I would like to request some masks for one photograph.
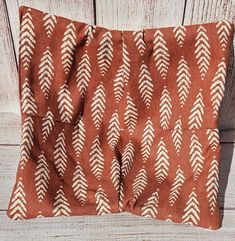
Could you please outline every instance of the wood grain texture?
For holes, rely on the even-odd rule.
[[[165,26],[170,26],[179,25],[182,23],[184,6],[184,0],[171,0],[167,1],[155,0],[131,0],[127,1],[123,0],[116,1],[104,0],[96,0],[96,21],[97,25],[98,25],[113,29],[126,30],[138,30],[144,28],[158,27]]]
[[[0,16],[1,20],[0,25],[0,51],[1,55],[0,66],[0,110],[3,112],[14,112],[19,113],[18,96],[18,80],[16,64],[15,56],[11,36],[10,26],[8,20],[8,14],[7,14],[5,2],[2,0],[0,2]]]
[[[5,212],[0,212],[0,235],[2,241],[11,241],[20,240],[29,241],[27,240],[40,241],[44,240],[49,241],[114,241],[141,241],[145,240],[152,241],[194,241],[204,240],[209,241],[232,241],[235,237],[235,217],[234,212],[230,210],[226,210],[224,214],[223,227],[216,231],[207,230],[202,228],[197,228],[180,224],[176,224],[164,221],[160,221],[150,218],[137,216],[127,213],[113,214],[109,214],[101,216],[65,217],[45,218],[20,221],[11,221],[5,214]]]
[[[5,214],[13,185],[15,181],[15,176],[19,159],[20,150],[19,146],[20,138],[20,121],[18,97],[18,82],[17,69],[19,24],[18,17],[18,6],[23,5],[34,7],[54,14],[113,29],[134,30],[145,28],[208,22],[225,18],[234,21],[235,17],[235,0],[208,0],[204,1],[196,0],[171,0],[167,1],[153,0],[131,0],[127,1],[121,0],[117,1],[113,0],[27,0],[0,0],[1,27],[0,42],[1,59],[0,63],[0,131],[0,222],[0,241],[26,241],[31,240],[38,241],[44,240],[48,241],[99,240],[111,240],[140,241],[144,240],[171,241],[175,240],[188,241],[204,240],[211,241],[222,241],[235,240],[235,156],[234,152],[235,128],[235,88],[234,84],[235,74],[234,52],[231,53],[231,61],[225,96],[222,106],[220,117],[220,139],[222,144],[221,153],[220,182],[219,200],[223,218],[223,226],[219,231],[214,231],[161,221],[132,215],[128,213],[115,214],[100,216],[87,216],[46,218],[21,221],[12,221]],[[19,114],[1,113],[3,111],[17,113]]]
[[[190,24],[197,23],[210,22],[220,20],[225,20],[223,19],[229,20],[235,23],[235,0],[214,0],[208,1],[192,0],[187,2],[185,13],[184,24]],[[234,50],[235,42],[235,37],[233,43],[233,48],[231,52],[230,64],[228,74],[226,81],[226,86],[225,95],[221,106],[219,120],[219,125],[220,129],[235,129],[235,80],[235,60],[234,62],[235,56]]]

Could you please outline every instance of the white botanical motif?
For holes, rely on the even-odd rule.
[[[33,115],[37,114],[37,110],[36,101],[35,101],[33,92],[30,86],[28,78],[25,78],[25,80],[22,86],[22,90],[21,103],[22,111],[30,115]]]
[[[199,129],[202,125],[203,121],[204,109],[205,106],[203,100],[202,90],[200,89],[199,93],[197,94],[196,99],[193,104],[188,120],[189,129]]]
[[[114,155],[111,163],[110,176],[113,184],[117,192],[118,190],[119,192],[120,180],[120,165],[118,160]]]
[[[29,7],[26,12],[23,16],[21,21],[20,32],[19,41],[20,45],[19,50],[20,59],[22,62],[23,66],[26,71],[29,69],[29,65],[33,55],[36,42],[35,39],[35,35],[33,21],[31,14],[31,10]]]
[[[142,55],[143,57],[146,48],[146,44],[144,40],[144,32],[142,31],[135,31],[133,32],[134,40],[134,41],[138,50],[141,56]]]
[[[178,166],[178,168],[176,172],[176,176],[175,177],[172,185],[170,190],[169,201],[171,206],[173,206],[177,200],[179,196],[183,185],[185,181],[185,177],[183,172],[180,166]]]
[[[64,83],[60,88],[59,92],[58,93],[58,101],[57,99],[58,105],[58,109],[61,116],[61,121],[63,122],[70,123],[73,116],[73,108],[71,95],[69,90],[68,87],[67,83]]]
[[[22,181],[22,177],[19,177],[16,187],[13,193],[13,196],[10,202],[9,209],[9,214],[12,218],[14,220],[21,220],[26,218],[27,210],[26,206],[27,204],[26,198],[26,194],[24,190],[24,185]]]
[[[111,65],[113,57],[113,47],[112,34],[108,31],[103,34],[102,39],[99,44],[99,46],[97,52],[97,56],[99,68],[100,68],[101,76],[104,76],[107,72],[109,68]]]
[[[170,121],[170,119],[172,115],[172,102],[169,91],[168,91],[166,86],[165,85],[161,95],[160,100],[160,124],[164,131],[165,130],[168,128]]]
[[[129,172],[132,166],[134,158],[134,146],[130,139],[124,150],[122,156],[122,162],[121,169],[122,177],[128,176],[127,175]]]
[[[99,129],[104,113],[105,109],[106,99],[105,89],[102,82],[97,86],[97,87],[94,93],[94,96],[93,96],[91,105],[92,117],[94,124],[97,130],[98,129]]]
[[[206,75],[210,64],[211,56],[210,48],[209,39],[207,35],[207,31],[203,26],[199,26],[197,33],[195,47],[195,55],[197,60],[197,64],[198,64],[201,77],[202,81],[204,79]]]
[[[162,183],[166,178],[168,176],[169,166],[169,160],[168,151],[165,142],[163,141],[163,137],[161,137],[157,147],[157,151],[155,165],[155,176],[156,178],[158,183]]]
[[[38,199],[39,202],[42,202],[45,196],[48,189],[50,178],[50,172],[48,164],[45,156],[43,151],[41,151],[41,153],[38,158],[35,175],[35,186]]]
[[[165,80],[167,76],[170,60],[169,50],[168,49],[167,44],[164,38],[163,34],[160,30],[156,30],[156,31],[154,34],[154,38],[153,45],[154,43],[153,50],[153,55],[156,66],[159,73],[161,77]]]
[[[217,204],[217,199],[219,188],[218,179],[219,181],[219,166],[218,161],[214,155],[213,157],[208,174],[207,178],[206,189],[207,193],[207,197],[209,201],[210,213],[213,214],[214,214]]]
[[[94,25],[88,25],[87,24],[85,33],[86,37],[86,46],[88,46],[93,39],[94,38],[94,34],[96,29],[96,26]]]
[[[24,169],[25,166],[29,159],[32,147],[34,145],[33,141],[34,137],[33,132],[34,134],[34,128],[33,126],[34,124],[32,116],[27,116],[24,120],[22,126],[21,133],[20,152],[20,169]]]
[[[229,36],[231,29],[232,28],[230,23],[228,22],[230,21],[222,20],[224,21],[219,21],[216,26],[217,30],[217,34],[218,34],[221,45],[223,51],[225,51],[228,43]]]
[[[219,135],[219,130],[217,129],[207,129],[206,132],[208,139],[208,141],[213,151],[216,151],[220,144]]]
[[[124,197],[123,186],[123,182],[120,182],[119,194],[118,207],[119,212],[122,212],[123,210],[123,205]]]
[[[151,149],[153,142],[155,134],[154,132],[155,132],[153,123],[150,118],[151,117],[148,117],[147,122],[146,121],[145,125],[141,141],[141,153],[143,161],[144,162],[146,162],[150,155]]]
[[[54,72],[54,68],[53,64],[52,55],[49,47],[47,47],[42,56],[41,61],[39,65],[39,69],[38,74],[39,84],[43,93],[44,93],[45,98],[48,99],[51,85],[53,80]]]
[[[87,52],[87,50],[85,50],[85,52],[82,57],[79,63],[78,64],[76,76],[77,86],[79,90],[81,95],[81,99],[84,99],[88,86],[91,76],[91,65],[90,58]]]
[[[64,130],[63,128],[62,130],[58,135],[58,137],[57,137],[54,151],[54,155],[55,165],[58,172],[59,177],[62,178],[63,178],[65,172],[67,167],[67,157],[65,137]]]
[[[129,91],[127,94],[126,101],[127,99],[126,106],[124,116],[124,120],[130,134],[131,136],[134,133],[138,118],[138,114],[137,107],[132,98],[130,95]]]
[[[103,189],[100,184],[95,194],[96,202],[96,206],[97,204],[96,210],[98,215],[102,215],[106,214],[111,213],[110,201],[109,200],[107,194],[106,194],[104,189]]]
[[[130,71],[131,67],[130,62],[130,58],[128,50],[126,45],[124,41],[122,43],[122,53],[123,53],[122,55],[123,65],[122,69],[123,77],[122,77],[125,84],[126,84],[127,86],[128,82],[130,75]]]
[[[189,93],[191,82],[191,75],[189,71],[188,63],[187,62],[183,56],[181,56],[181,58],[178,64],[177,71],[177,77],[176,81],[177,83],[178,91],[180,102],[181,107],[183,107],[187,99]]]
[[[83,119],[83,117],[80,117],[77,122],[75,126],[74,125],[74,130],[72,134],[72,144],[74,149],[77,156],[81,156],[80,155],[83,149],[85,143],[86,133],[85,127]]]
[[[46,114],[46,116],[42,118],[42,136],[43,142],[47,142],[46,141],[52,131],[54,124],[55,126],[54,116],[50,109],[50,107],[48,107]]]
[[[194,180],[196,180],[198,178],[202,171],[203,167],[204,159],[205,159],[203,155],[202,149],[202,145],[200,142],[198,137],[195,133],[195,131],[193,131],[190,140],[189,148],[190,148],[189,152],[190,158],[191,168],[192,166],[194,176]]]
[[[151,77],[150,73],[146,64],[142,63],[140,68],[139,81],[139,89],[141,97],[143,100],[147,108],[148,108],[152,105],[151,104],[153,93],[153,81]]]
[[[133,196],[134,200],[137,200],[138,198],[142,193],[147,185],[148,182],[147,177],[147,173],[144,166],[139,170],[139,171],[133,182],[132,187]]]
[[[76,44],[76,29],[73,23],[72,22],[68,24],[64,33],[61,46],[61,57],[62,63],[64,70],[65,74],[68,74],[69,72],[73,61],[75,48]]]
[[[144,204],[142,208],[141,209],[141,215],[148,217],[155,218],[157,217],[158,211],[157,209],[159,204],[159,189],[157,188],[158,189],[154,192],[152,194],[147,200]]]
[[[216,73],[212,81],[212,83],[210,89],[211,100],[212,104],[213,112],[213,117],[216,118],[218,117],[219,110],[222,99],[224,95],[225,88],[226,72],[226,67],[225,60],[224,57],[220,63],[219,63],[217,72]]]
[[[49,38],[51,37],[54,30],[55,26],[57,22],[57,20],[56,16],[51,14],[45,13],[45,16],[43,18],[44,23],[43,24],[46,31],[47,35]]]
[[[120,136],[120,124],[119,119],[118,112],[116,109],[114,113],[113,113],[111,118],[108,124],[107,138],[110,148],[114,150],[118,143]]]
[[[85,205],[87,197],[87,192],[88,186],[86,177],[84,173],[84,171],[79,161],[77,161],[77,162],[73,176],[73,181],[72,186],[74,193],[74,194],[76,198],[81,204],[83,206]]]
[[[176,26],[173,30],[175,37],[180,47],[182,48],[184,43],[186,34],[186,30],[185,26]]]
[[[182,217],[182,222],[185,223],[192,225],[198,225],[198,223],[200,220],[200,214],[199,203],[197,199],[197,195],[195,191],[195,188],[193,188],[193,189],[186,204],[186,208],[184,210],[184,215]]]
[[[176,121],[174,129],[171,131],[171,135],[173,140],[174,147],[178,156],[179,156],[182,144],[183,134],[182,125],[181,116],[178,117],[180,118]]]
[[[93,173],[98,180],[100,180],[102,179],[102,175],[104,167],[104,161],[105,161],[104,157],[100,144],[99,136],[97,135],[92,144],[90,152],[90,156],[89,160],[91,168],[92,173]]]
[[[54,216],[70,216],[71,212],[70,205],[67,198],[66,197],[63,189],[63,185],[62,187],[61,185],[56,193],[56,194],[53,206],[54,206],[53,213]]]
[[[121,65],[118,69],[114,79],[114,96],[117,103],[118,105],[120,101],[121,100],[124,93],[124,87],[123,70],[123,65]]]

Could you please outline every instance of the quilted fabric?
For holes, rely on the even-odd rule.
[[[21,6],[19,10],[20,18],[19,80],[22,123],[20,160],[15,183],[9,203],[7,214],[11,219],[24,219],[65,215],[100,215],[121,212],[127,212],[160,220],[165,220],[213,229],[221,227],[218,200],[218,183],[220,152],[219,134],[217,122],[220,104],[224,94],[226,72],[234,28],[233,24],[227,21],[163,28],[148,28],[137,31],[113,30],[49,14],[37,9]]]

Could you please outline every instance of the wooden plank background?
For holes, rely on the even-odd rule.
[[[137,241],[144,240],[183,240],[231,241],[235,239],[235,156],[234,151],[235,129],[235,74],[234,51],[231,51],[231,58],[228,77],[226,81],[226,89],[219,118],[221,149],[221,163],[219,199],[223,221],[223,226],[219,231],[214,231],[140,217],[126,213],[97,216],[65,217],[48,218],[20,221],[12,221],[6,216],[6,212],[11,190],[13,186],[19,158],[20,122],[18,92],[18,76],[17,72],[18,56],[18,39],[19,31],[18,6],[23,5],[30,6],[51,13],[108,28],[123,30],[136,30],[146,27],[153,27],[174,26],[184,24],[201,23],[224,19],[235,22],[235,0],[170,0],[164,1],[156,0],[54,0],[0,0],[0,51],[1,55],[0,64],[0,125],[1,129],[0,136],[0,241],[19,240],[42,240],[47,241],[58,240],[62,241],[69,240],[133,240]]]

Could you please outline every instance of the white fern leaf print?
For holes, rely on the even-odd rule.
[[[150,118],[151,117],[148,117],[147,122],[146,121],[145,125],[141,141],[141,153],[143,161],[144,162],[146,162],[150,155],[151,149],[155,135],[155,132],[153,123]]]
[[[161,95],[160,100],[160,124],[164,131],[165,130],[168,128],[170,121],[170,119],[172,115],[172,102],[169,91],[168,91],[166,86],[165,85]]]
[[[176,176],[175,177],[172,185],[170,191],[169,200],[170,206],[173,206],[177,200],[179,196],[183,185],[185,181],[185,177],[183,172],[180,166],[178,166],[178,168],[176,172]]]
[[[29,7],[26,12],[23,16],[21,21],[20,32],[19,40],[20,44],[19,51],[20,59],[22,63],[25,70],[28,71],[30,62],[32,58],[34,51],[36,43],[35,36],[33,21],[31,14],[31,10]]]
[[[143,56],[146,48],[146,44],[144,40],[144,35],[143,31],[139,30],[141,31],[135,31],[133,32],[134,40],[134,41],[139,52],[141,56]]]
[[[197,225],[200,220],[200,214],[199,203],[197,199],[197,195],[195,191],[195,188],[193,188],[193,189],[186,204],[186,208],[184,210],[184,215],[182,217],[182,222],[185,223],[192,225]]]
[[[203,121],[204,109],[205,106],[203,100],[202,90],[200,89],[199,93],[197,94],[196,99],[191,110],[188,120],[189,129],[199,129],[202,125]]]
[[[225,51],[228,43],[229,34],[231,30],[231,25],[228,21],[224,20],[219,22],[218,22],[216,26],[217,30],[217,34],[218,34],[221,45],[223,51]]]
[[[186,34],[186,30],[185,26],[176,26],[173,30],[173,32],[177,41],[177,42],[182,49],[184,43]]]
[[[41,151],[41,153],[38,158],[35,175],[35,186],[38,199],[39,202],[42,202],[45,196],[48,189],[50,178],[50,172],[49,168],[45,155],[43,151]]]
[[[26,113],[30,115],[33,115],[37,114],[37,109],[36,102],[34,98],[34,94],[30,86],[28,78],[25,78],[25,80],[22,86],[22,91],[21,102],[22,110],[25,114]]]
[[[22,181],[22,177],[19,177],[15,190],[13,194],[13,198],[11,200],[9,207],[9,213],[13,220],[21,220],[26,219],[27,210],[26,205],[27,203],[26,198],[26,194],[24,190],[24,186]]]
[[[122,45],[122,49],[123,57],[122,55],[123,63],[123,80],[126,85],[128,84],[128,82],[130,75],[130,67],[131,69],[130,60],[129,53],[126,45],[124,41],[123,41]]]
[[[54,152],[54,155],[55,165],[58,172],[60,178],[63,178],[65,172],[67,167],[67,157],[65,137],[64,130],[63,128],[62,131],[58,134],[58,138],[57,136]]]
[[[132,187],[133,196],[134,200],[137,200],[144,190],[147,185],[148,181],[147,177],[147,173],[144,166],[139,170],[139,171],[133,182]]]
[[[149,108],[151,104],[153,93],[153,83],[152,78],[148,69],[147,65],[143,63],[142,63],[140,68],[139,81],[139,86],[138,86],[140,93],[141,97],[143,100],[147,108]]]
[[[214,152],[215,151],[216,151],[220,144],[219,135],[219,130],[217,129],[207,129],[206,132],[208,139],[209,144]]]
[[[126,146],[123,152],[122,157],[122,162],[121,169],[122,177],[128,176],[127,175],[129,172],[132,166],[134,158],[134,146],[130,139]]]
[[[161,31],[160,30],[156,30],[155,34],[154,32],[153,50],[153,55],[155,63],[155,64],[160,75],[163,79],[164,80],[166,79],[168,71],[170,60],[170,56],[167,44]]]
[[[212,104],[213,112],[213,117],[216,118],[218,117],[219,110],[222,99],[224,95],[225,88],[226,72],[226,66],[224,58],[223,58],[221,62],[219,63],[217,72],[216,73],[212,81],[212,83],[210,89],[211,100]]]
[[[79,90],[81,95],[81,99],[84,99],[88,86],[91,76],[91,65],[90,58],[88,54],[87,50],[86,50],[81,59],[78,65],[76,76],[77,86]]]
[[[123,211],[123,207],[124,195],[123,186],[123,182],[120,182],[119,194],[118,207],[119,212],[122,212]]]
[[[43,24],[47,34],[48,38],[50,38],[51,37],[54,30],[55,26],[57,22],[57,19],[55,15],[49,14],[47,12],[43,18],[44,23]]]
[[[177,79],[176,79],[178,91],[180,102],[181,107],[183,107],[187,99],[189,93],[191,82],[191,73],[190,75],[188,64],[184,57],[182,55],[177,68]]]
[[[55,124],[54,117],[53,113],[51,111],[49,106],[46,113],[46,116],[42,118],[42,136],[43,142],[47,142],[46,141],[52,131],[53,128]]]
[[[105,109],[106,99],[105,89],[103,85],[103,82],[101,82],[97,87],[94,93],[94,95],[92,99],[91,107],[92,117],[94,124],[97,130],[98,128],[99,130],[101,124]]]
[[[203,26],[199,26],[197,33],[195,47],[195,56],[197,60],[197,64],[198,64],[201,77],[201,78],[203,81],[206,75],[210,64],[211,56],[210,48],[209,39],[207,35],[207,31]]]
[[[99,46],[97,52],[97,56],[99,68],[100,68],[101,76],[104,76],[107,72],[109,68],[111,65],[113,57],[113,46],[112,35],[108,30],[107,32],[103,34],[102,39],[99,44]]]
[[[64,33],[61,46],[61,59],[65,74],[69,74],[68,73],[70,70],[73,60],[76,43],[76,29],[73,23],[72,22],[68,24]]]
[[[147,200],[144,204],[142,208],[141,209],[141,215],[145,216],[146,217],[156,218],[158,213],[158,210],[157,210],[159,203],[159,189],[157,188],[158,189],[154,192],[152,194]]]
[[[86,37],[86,46],[88,46],[93,39],[94,38],[94,34],[96,29],[96,26],[94,25],[88,25],[87,24],[85,33]]]
[[[74,194],[76,198],[81,204],[83,207],[86,203],[87,196],[87,192],[88,186],[86,176],[85,177],[84,171],[79,161],[77,161],[77,162],[73,176],[73,180],[72,186]]]
[[[215,156],[214,156],[212,160],[210,168],[208,173],[206,186],[207,196],[209,202],[210,212],[212,214],[214,214],[217,204],[217,199],[219,188],[218,179],[219,181],[219,165],[218,161]]]
[[[66,197],[62,186],[61,185],[56,193],[55,200],[53,206],[54,206],[53,213],[54,216],[70,216],[71,212],[70,205],[67,198]]]
[[[126,106],[124,116],[124,120],[127,127],[130,135],[134,135],[132,134],[134,133],[138,118],[138,114],[137,107],[132,98],[130,95],[129,91],[127,94],[126,101]]]
[[[101,180],[102,179],[102,175],[104,167],[104,157],[100,144],[99,136],[97,135],[91,146],[89,162],[90,162],[91,170],[95,177],[99,180]]]
[[[117,103],[118,105],[120,101],[121,100],[124,93],[124,87],[123,70],[123,65],[121,65],[118,69],[114,79],[114,96]]]
[[[114,150],[118,143],[120,136],[120,125],[118,112],[116,109],[114,113],[113,113],[111,118],[108,124],[107,138],[108,142],[109,145],[112,150]]]
[[[107,194],[106,194],[104,189],[99,185],[99,186],[95,194],[96,202],[96,206],[97,204],[96,210],[98,215],[102,215],[106,214],[111,213],[110,201],[109,200]]]
[[[34,130],[34,124],[32,116],[27,116],[24,120],[24,121],[22,125],[21,133],[20,151],[20,169],[24,169],[24,168],[30,157],[31,150],[34,144],[33,142],[34,138],[34,134],[33,136]]]
[[[161,137],[157,147],[157,152],[155,164],[155,176],[157,180],[158,183],[162,183],[166,178],[168,176],[169,166],[169,160],[168,151],[165,142],[163,141],[163,137]]]
[[[112,160],[110,172],[110,176],[113,184],[117,192],[118,190],[119,192],[120,180],[120,165],[118,159],[114,156]]]
[[[203,155],[202,149],[202,145],[199,140],[198,136],[196,135],[194,130],[193,129],[192,135],[190,139],[190,146],[189,144],[190,152],[189,150],[190,160],[191,165],[194,175],[194,180],[196,180],[198,178],[202,171],[203,167],[204,159],[205,159]]]
[[[39,65],[39,69],[38,74],[39,84],[44,95],[47,100],[49,97],[50,88],[53,80],[54,74],[54,68],[53,64],[52,55],[49,47],[47,47],[42,56],[41,61]]]
[[[83,117],[80,117],[75,126],[74,125],[74,130],[72,134],[72,144],[74,149],[77,156],[81,156],[80,155],[83,149],[85,143],[86,133],[85,127],[83,119]]]
[[[174,147],[178,156],[180,155],[180,152],[182,144],[183,134],[182,125],[181,116],[178,117],[180,118],[176,121],[174,129],[171,131],[171,135],[173,140]]]
[[[57,99],[58,105],[58,109],[61,116],[61,121],[63,122],[70,123],[73,116],[73,108],[71,95],[69,90],[68,87],[67,83],[64,83],[60,88],[59,92],[58,93],[58,101]]]

